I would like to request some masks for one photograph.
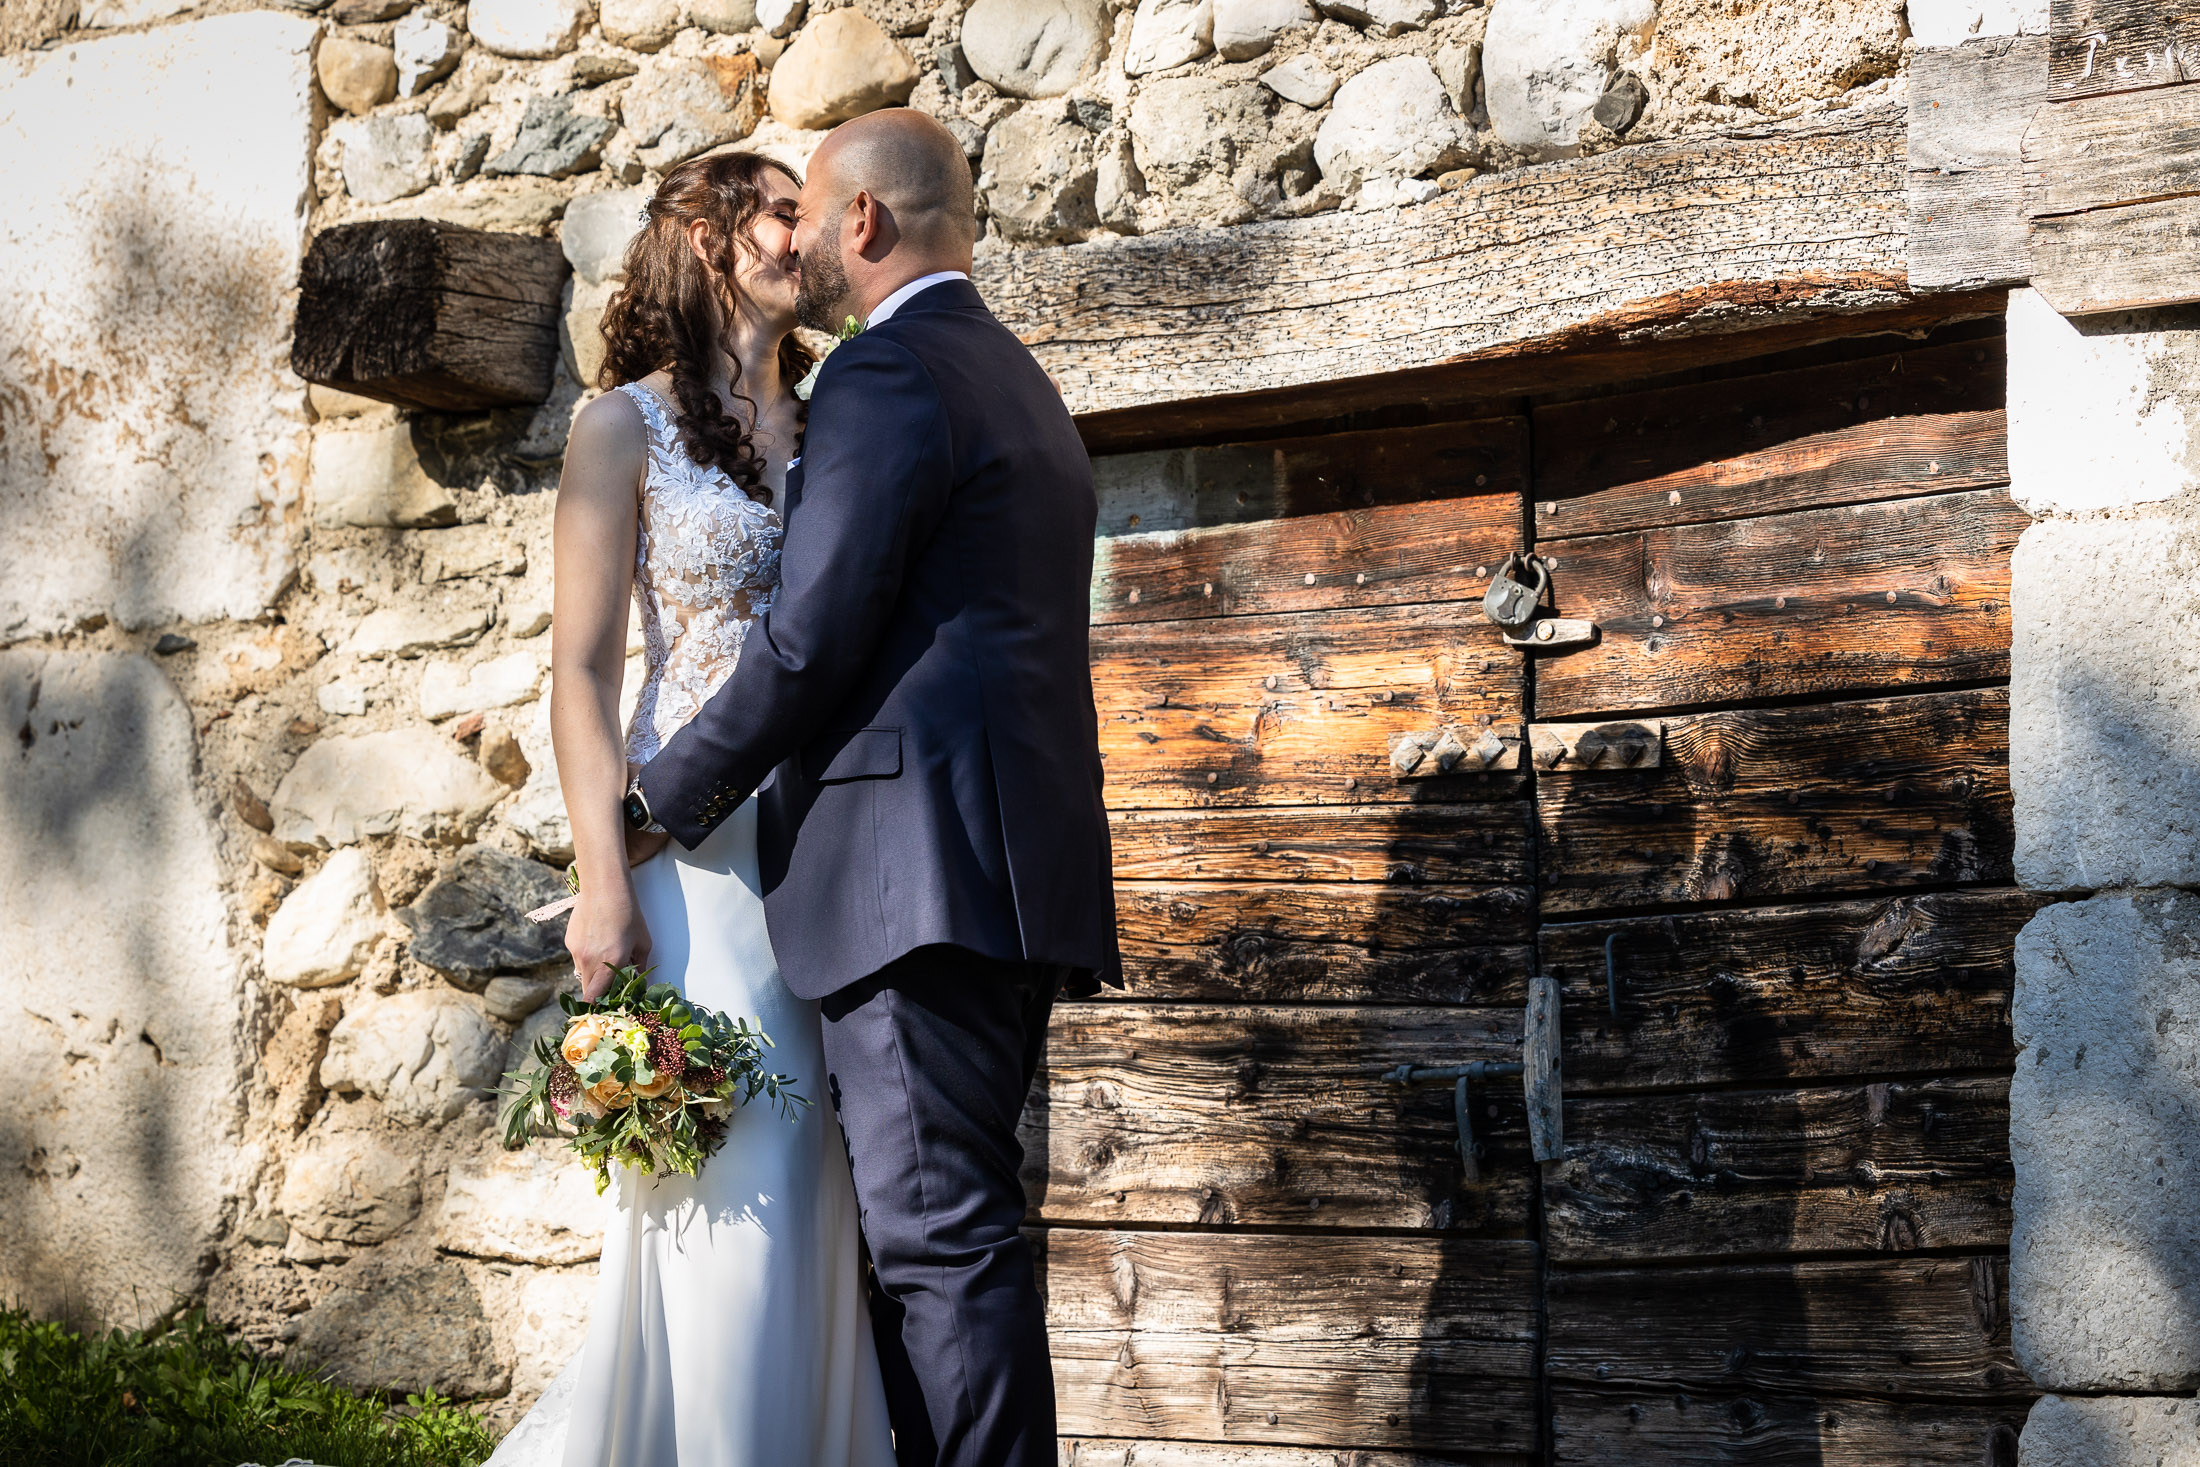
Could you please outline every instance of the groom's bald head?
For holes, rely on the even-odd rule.
[[[909,108],[891,108],[867,114],[836,127],[812,158],[807,179],[820,211],[838,216],[860,192],[868,192],[889,213],[901,245],[928,256],[942,254],[960,257],[965,268],[977,234],[970,166],[958,142],[941,124],[929,116]]]

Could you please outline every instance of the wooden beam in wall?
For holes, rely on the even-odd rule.
[[[2024,179],[2033,285],[2058,311],[2072,315],[2200,301],[2200,86],[2178,86],[2095,97],[2040,108],[2023,142]]]
[[[1188,401],[1287,395],[1302,419],[1433,393],[1525,391],[1548,354],[1741,335],[1760,328],[1906,307],[1906,282],[1907,197],[1903,115],[1892,108],[1745,135],[1644,144],[1590,158],[1490,174],[1423,206],[984,255],[978,281],[997,313],[1031,345],[1081,418],[1135,412]],[[1472,384],[1443,370],[1490,365]],[[1180,433],[1189,424],[1148,419],[1147,426]]]
[[[1909,284],[1914,291],[2016,284],[2028,276],[2021,140],[2033,114],[2047,98],[2047,41],[2039,37],[1992,37],[1953,47],[1921,48],[1912,55],[1908,78]]]
[[[2189,0],[2051,0],[2049,19],[2049,88],[2055,101],[2172,85],[2200,79],[2200,7]]]

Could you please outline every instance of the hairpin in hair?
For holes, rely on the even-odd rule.
[[[650,218],[649,211],[646,205],[637,211],[636,222],[638,226],[646,226]]]

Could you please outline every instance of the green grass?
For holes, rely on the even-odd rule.
[[[397,1407],[255,1354],[195,1313],[147,1331],[84,1335],[14,1310],[0,1310],[0,1457],[12,1467],[234,1467],[246,1461],[274,1465],[294,1456],[332,1467],[474,1467],[490,1454],[494,1440],[476,1415],[441,1398],[410,1396]]]

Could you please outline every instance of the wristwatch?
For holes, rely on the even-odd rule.
[[[651,834],[664,833],[666,828],[654,818],[641,788],[640,779],[638,773],[627,790],[622,803],[622,812],[626,827],[632,831]]]

